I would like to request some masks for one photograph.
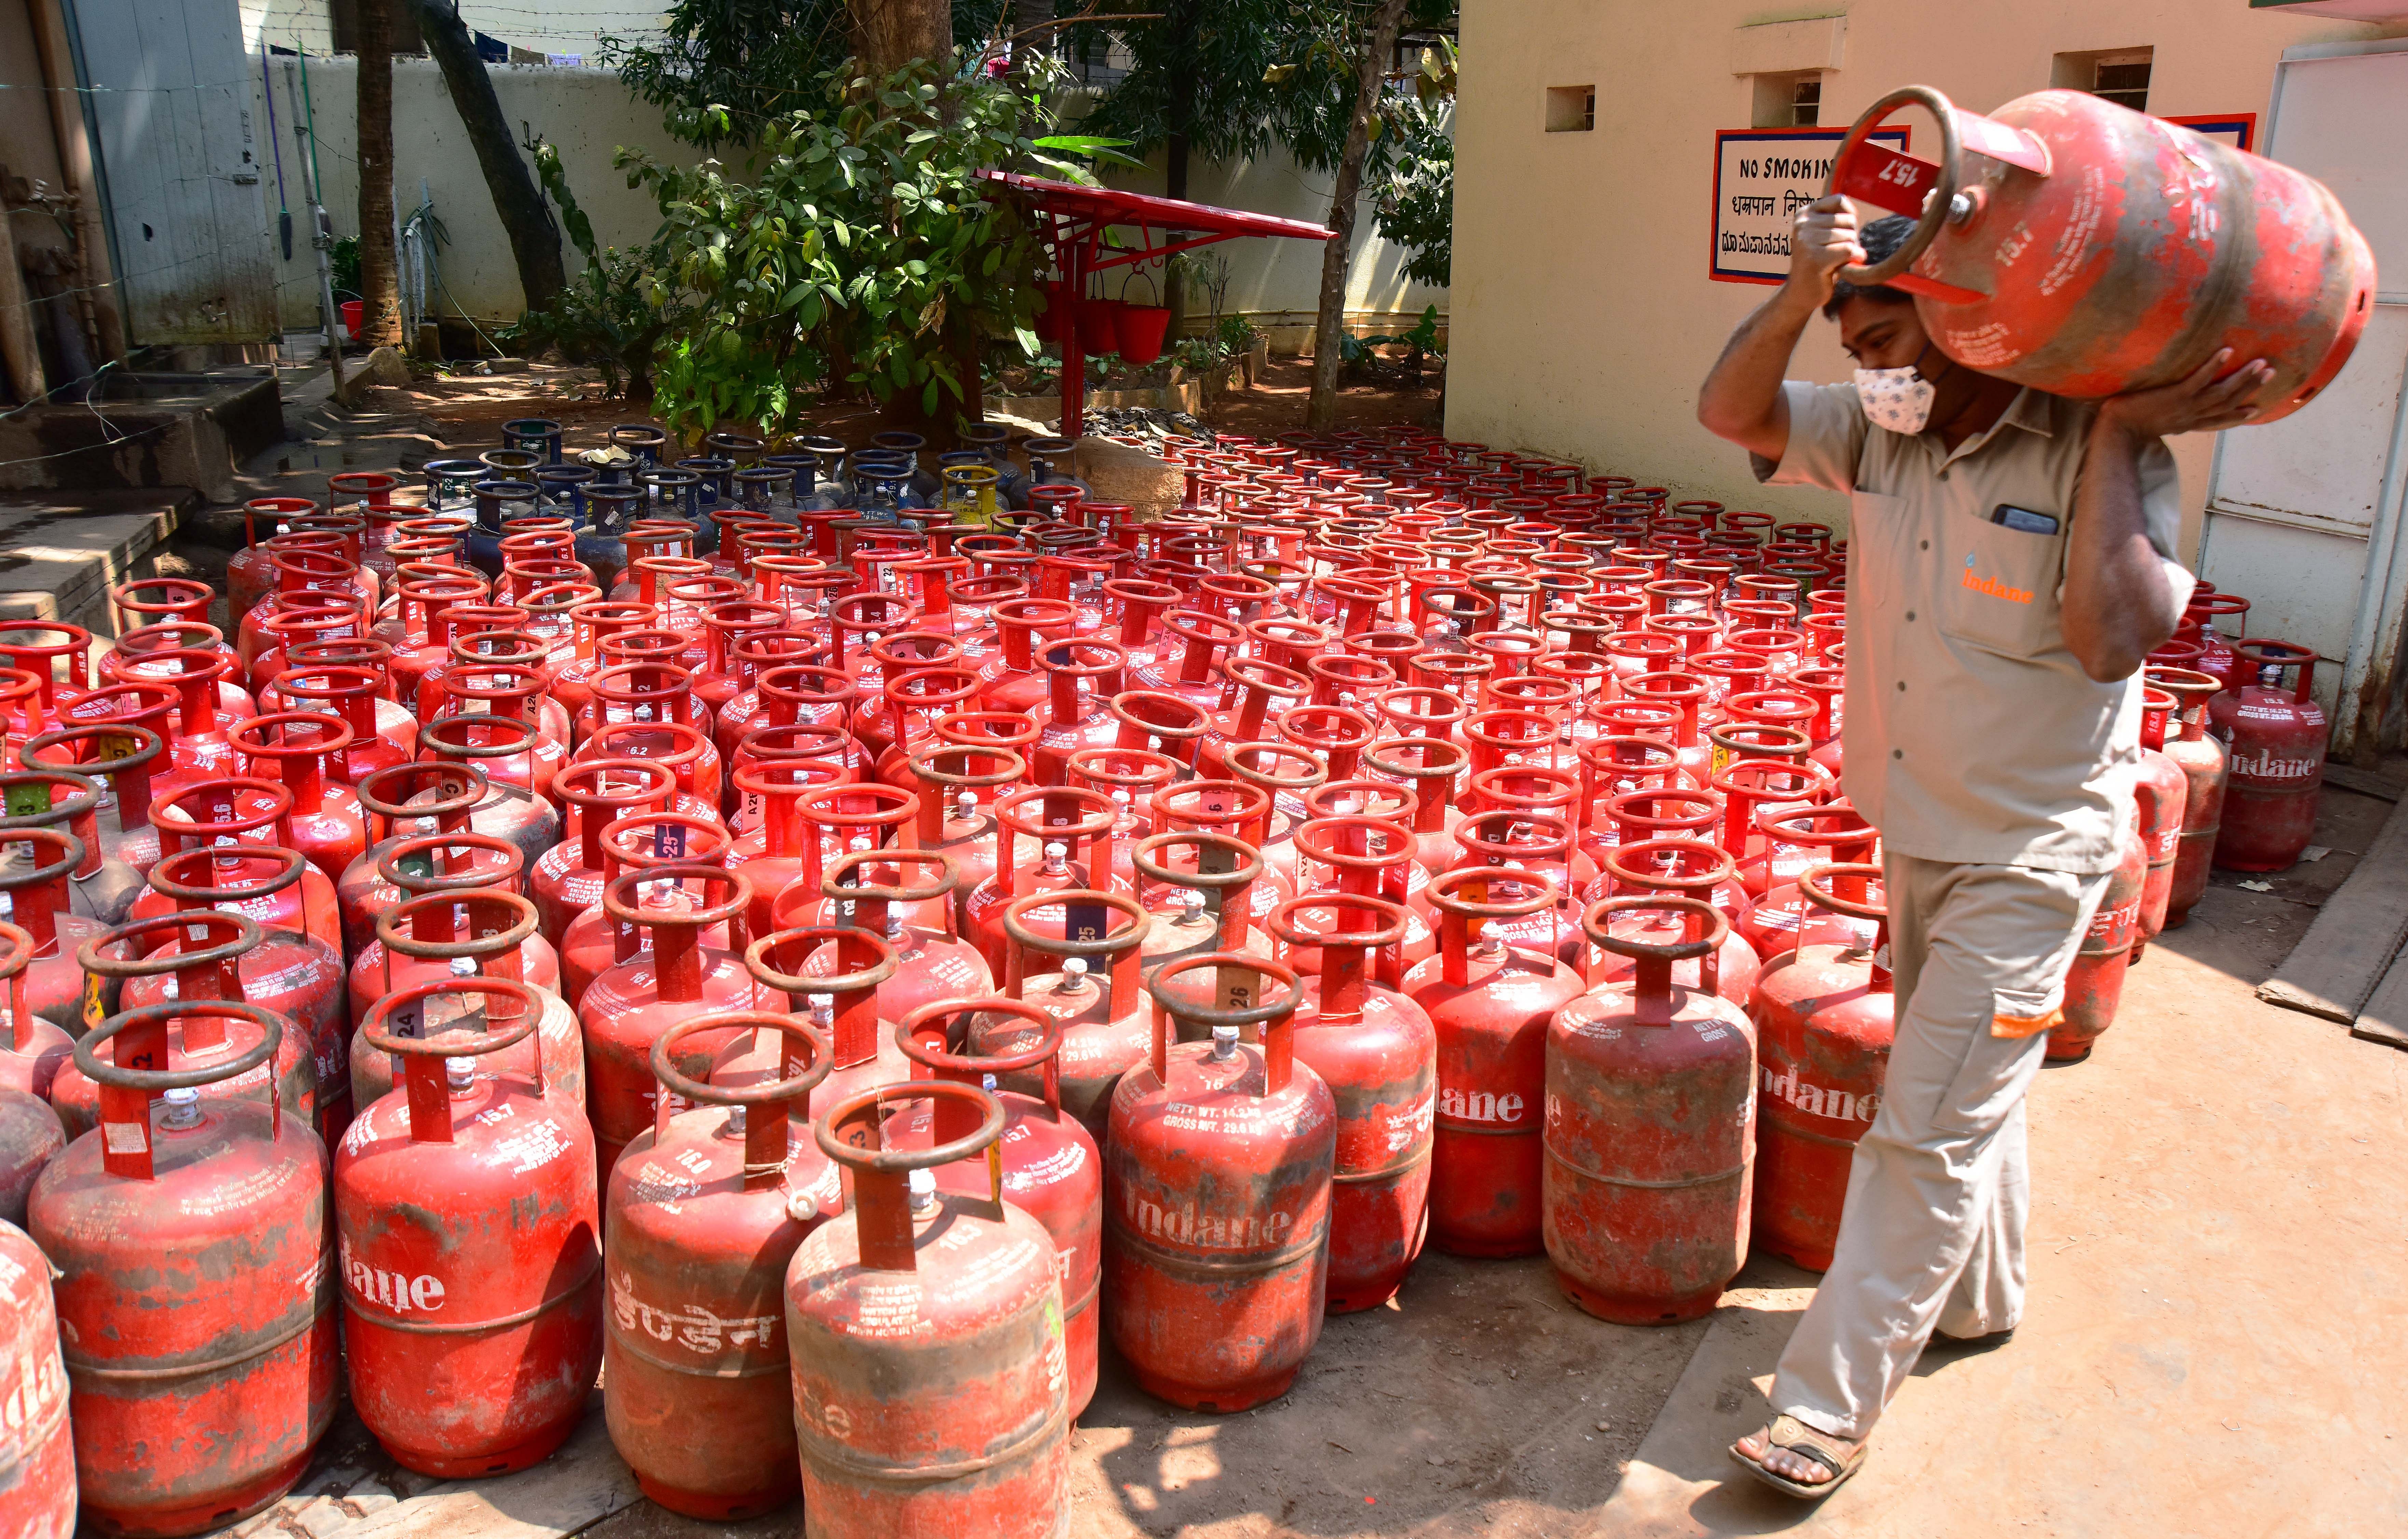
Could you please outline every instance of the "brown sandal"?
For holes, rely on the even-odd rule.
[[[1831,1480],[1811,1486],[1773,1473],[1758,1460],[1747,1458],[1735,1444],[1727,1450],[1734,1460],[1761,1481],[1788,1495],[1804,1500],[1817,1500],[1832,1492],[1860,1468],[1869,1451],[1869,1444],[1859,1444],[1853,1451],[1843,1452],[1825,1434],[1787,1415],[1777,1417],[1764,1431],[1768,1452],[1778,1450],[1792,1453],[1819,1463],[1831,1472]]]

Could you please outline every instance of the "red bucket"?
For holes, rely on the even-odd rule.
[[[1114,318],[1117,350],[1125,361],[1133,365],[1147,365],[1156,360],[1162,355],[1170,312],[1167,307],[1139,305],[1123,303]]]
[[[1033,318],[1032,330],[1041,342],[1057,343],[1061,340],[1062,320],[1066,306],[1074,302],[1066,286],[1058,283],[1047,283],[1043,288],[1044,308]]]
[[[1082,350],[1092,355],[1117,351],[1117,317],[1123,307],[1119,300],[1089,298],[1080,301],[1079,320],[1080,342]]]
[[[365,305],[363,300],[340,301],[337,306],[342,328],[349,337],[357,338],[364,328]]]

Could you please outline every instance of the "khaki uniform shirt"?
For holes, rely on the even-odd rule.
[[[1786,382],[1790,434],[1779,465],[1751,455],[1760,481],[1823,487],[1850,495],[1843,787],[1860,813],[1881,829],[1887,850],[1932,861],[2017,865],[2087,874],[2114,869],[2139,758],[2140,676],[2102,685],[2090,680],[2064,643],[2059,612],[2067,529],[2095,405],[2024,389],[1994,425],[1948,452],[1935,431],[1911,437],[1870,426],[1852,385]],[[2193,580],[2172,562],[2179,526],[2178,479],[2171,453],[2158,442],[2143,453],[2139,467],[2145,530],[2185,599]],[[2056,518],[2056,534],[2028,532],[1990,521],[2002,504]]]

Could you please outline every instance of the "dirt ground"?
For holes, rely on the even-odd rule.
[[[357,405],[365,417],[423,418],[418,427],[457,452],[499,444],[502,423],[519,417],[549,417],[567,424],[572,439],[591,444],[610,425],[633,423],[658,425],[646,409],[624,399],[605,399],[598,377],[590,369],[537,364],[524,375],[423,377],[408,387],[369,389]],[[1256,386],[1225,392],[1200,414],[1212,427],[1267,438],[1304,427],[1311,381],[1311,359],[1275,356]],[[1342,427],[1403,423],[1439,424],[1442,372],[1433,367],[1423,387],[1348,382],[1339,392],[1338,422]],[[810,413],[811,430],[859,444],[887,424],[875,403],[828,402]]]

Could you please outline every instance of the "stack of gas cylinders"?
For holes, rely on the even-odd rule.
[[[648,427],[569,464],[557,424],[521,422],[483,458],[335,477],[333,501],[261,500],[217,627],[208,586],[166,578],[120,587],[114,646],[66,626],[4,633],[0,1101],[1,1407],[0,1531],[65,1536],[80,1509],[108,1532],[189,1534],[265,1508],[294,1484],[343,1393],[394,1460],[445,1479],[523,1469],[562,1444],[600,1380],[609,1433],[651,1497],[681,1514],[734,1519],[805,1496],[813,1534],[1054,1533],[1064,1519],[1068,1440],[1108,1336],[1140,1386],[1179,1406],[1236,1412],[1283,1394],[1332,1312],[1383,1305],[1422,1253],[1550,1257],[1570,1298],[1608,1320],[1673,1322],[1708,1311],[1756,1236],[1809,1266],[1827,1262],[1853,1144],[1877,1106],[1891,1026],[1877,838],[1841,794],[1846,545],[1826,530],[1408,429],[1170,444],[1186,496],[1151,520],[1093,496],[1058,442],[981,441],[925,468],[918,441],[780,453],[729,434],[669,467]],[[2150,674],[2139,821],[2049,1051],[2078,1057],[2109,1024],[2129,959],[2200,898],[2210,858],[2280,863],[2301,802],[2262,726],[2269,701],[2313,712],[2299,651],[2217,631],[2241,601],[2208,592]]]

